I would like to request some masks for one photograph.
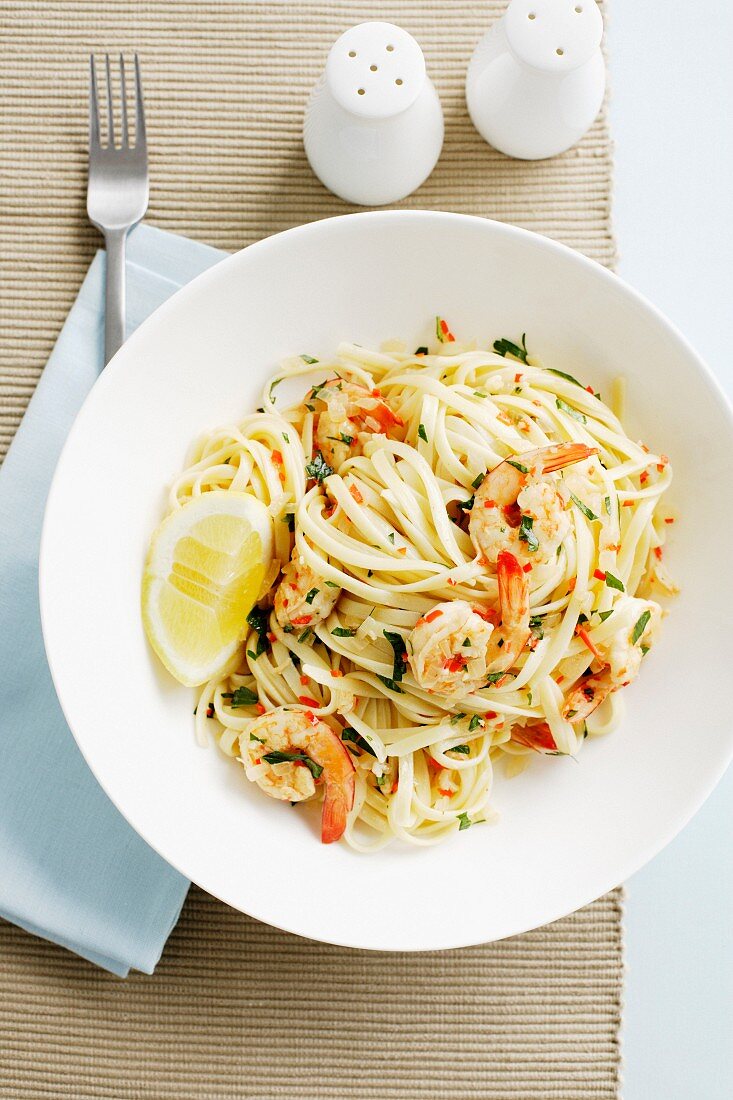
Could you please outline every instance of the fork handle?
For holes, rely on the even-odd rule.
[[[125,254],[127,229],[110,231],[105,234],[106,254],[105,342],[105,366],[123,344],[125,339]]]

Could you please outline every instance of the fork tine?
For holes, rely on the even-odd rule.
[[[121,143],[122,147],[127,147],[128,143],[128,124],[126,98],[126,87],[125,74],[124,55],[120,53],[119,61],[120,71],[121,99]]]
[[[97,92],[97,80],[94,54],[90,54],[90,83],[89,106],[89,142],[90,150],[100,148],[99,110]]]
[[[110,148],[114,148],[115,144],[114,119],[113,108],[112,88],[110,64],[109,54],[105,54],[107,89],[108,132],[108,144]]]
[[[135,143],[137,148],[144,152],[146,151],[146,136],[145,117],[143,93],[139,59],[138,55],[136,52],[134,56],[135,78],[136,104],[136,132]]]

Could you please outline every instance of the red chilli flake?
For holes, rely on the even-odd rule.
[[[654,548],[654,554],[657,559],[660,560],[662,559],[662,548],[658,546]]]
[[[255,705],[255,708],[258,714],[259,715],[263,715],[266,713],[266,709],[262,703],[258,701]]]
[[[561,674],[556,678],[556,682],[558,685],[560,684],[564,681],[565,677]]]
[[[528,562],[522,568],[524,573],[528,573],[533,570],[532,569],[532,564]]]
[[[513,422],[510,416],[506,412],[502,411],[497,415],[496,419],[503,423],[507,425],[512,425]]]
[[[573,576],[568,582],[568,591],[573,592],[576,586],[577,582],[577,578]]]
[[[393,794],[397,792],[399,784],[399,780],[396,780],[393,784],[391,788],[390,793]]]
[[[305,715],[306,719],[313,725],[315,726],[319,724],[319,720],[310,710],[306,710]]]
[[[483,503],[484,508],[496,508],[497,506],[496,501],[492,500],[487,500]]]
[[[487,711],[489,712],[485,712],[484,718],[488,720],[492,720],[497,718],[497,712],[491,711]]]
[[[336,678],[341,677],[344,675],[342,671],[337,669],[332,669],[330,673],[332,677]]]
[[[666,525],[667,524],[673,524],[676,520],[672,517],[665,517],[664,521]]]
[[[443,668],[452,673],[461,672],[467,665],[467,660],[464,656],[457,654],[443,660]]]
[[[641,472],[640,479],[640,484],[645,485],[649,479],[649,475],[646,470]]]
[[[457,583],[454,579],[449,577],[450,578],[447,578],[446,582],[449,586],[454,587],[458,584]]]
[[[519,383],[523,377],[522,373],[516,373],[514,379],[515,384]]]
[[[352,484],[349,487],[349,492],[350,494],[357,504],[363,504],[363,497],[356,485]]]
[[[606,577],[606,573],[600,569],[596,568],[594,571],[593,576],[596,579],[600,581],[605,581]]]
[[[312,620],[312,615],[306,615],[295,618],[291,620],[291,624],[295,626],[300,626],[309,624]]]
[[[575,632],[589,650],[597,659],[601,660],[601,654],[591,639],[584,627],[579,624],[575,627]]]
[[[632,500],[625,500],[622,504],[623,507],[631,507],[636,503]]]
[[[276,636],[273,632],[269,632],[268,631],[267,636],[268,639],[271,643],[277,641]]]
[[[309,707],[319,708],[321,704],[316,700],[309,696],[303,695],[298,696],[298,701],[303,705]]]
[[[301,675],[300,678],[300,682],[302,686],[306,686],[310,683],[310,679],[309,677],[305,675]]]
[[[455,792],[448,789],[438,788],[438,792],[441,796],[448,797],[453,797]]]
[[[282,454],[279,450],[273,450],[271,453],[272,461],[277,465],[282,465],[284,460]]]
[[[442,616],[443,612],[441,609],[435,609],[425,616],[423,622],[430,623],[439,617]]]

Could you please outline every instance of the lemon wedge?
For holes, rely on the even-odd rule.
[[[272,556],[272,521],[265,505],[251,494],[223,491],[203,492],[166,518],[152,536],[142,582],[142,617],[148,640],[164,665],[175,678],[187,686],[201,685],[221,671],[236,651],[248,630],[246,618],[256,601]]]

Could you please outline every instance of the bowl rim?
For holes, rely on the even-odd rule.
[[[151,837],[146,826],[138,827],[134,819],[138,814],[128,811],[115,799],[98,773],[72,723],[68,696],[56,665],[48,610],[50,581],[51,540],[49,515],[61,483],[65,457],[71,449],[79,426],[80,414],[97,390],[110,385],[139,341],[146,340],[148,326],[175,309],[184,301],[251,254],[266,251],[284,238],[317,236],[325,226],[336,227],[341,223],[406,221],[474,223],[509,238],[524,240],[579,265],[620,291],[664,328],[708,382],[724,410],[733,440],[733,404],[708,364],[671,320],[654,304],[612,270],[568,245],[523,227],[475,215],[431,209],[379,209],[316,219],[267,236],[219,260],[173,293],[128,338],[121,349],[100,372],[76,416],[59,456],[45,505],[39,553],[38,587],[41,625],[46,656],[60,707],[78,748],[99,785],[121,815],[150,848],[185,878],[194,881],[179,861],[164,854],[165,844]],[[431,943],[430,947],[363,943],[347,937],[317,936],[319,942],[361,950],[413,952],[458,949],[522,934],[574,913],[629,879],[668,845],[683,830],[716,788],[733,759],[733,736],[727,750],[684,813],[654,841],[637,847],[633,858],[629,857],[619,882],[603,880],[602,889],[584,893],[579,903],[568,910],[565,905],[552,907],[539,924],[532,923],[486,940],[473,937]],[[250,904],[245,911],[207,885],[200,886],[218,900],[285,932],[305,938],[317,938],[271,916]]]

